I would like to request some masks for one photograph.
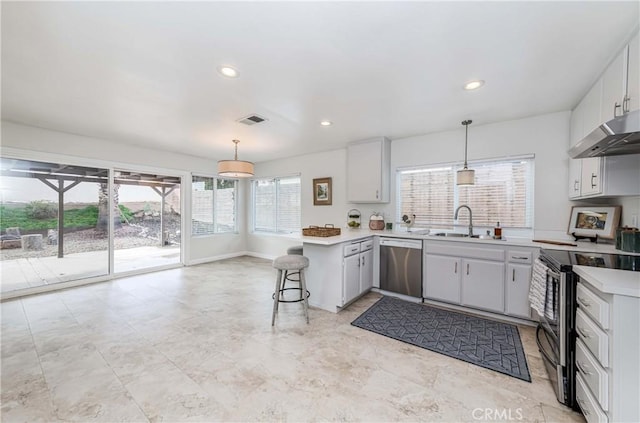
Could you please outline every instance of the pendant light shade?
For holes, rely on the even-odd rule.
[[[235,145],[235,153],[234,160],[224,160],[218,161],[217,168],[219,176],[230,177],[250,177],[254,175],[254,164],[251,162],[238,160],[237,150],[238,146],[239,140],[232,140]]]
[[[472,123],[472,120],[466,120],[461,123],[465,126],[465,149],[464,166],[462,170],[457,171],[456,185],[475,185],[475,171],[472,169],[468,169],[467,162],[467,152],[468,130],[468,125]]]

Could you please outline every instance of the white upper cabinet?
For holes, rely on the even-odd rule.
[[[390,167],[390,140],[383,137],[373,139],[351,144],[347,148],[347,201],[355,203],[389,203]]]
[[[629,111],[640,109],[640,34],[637,34],[630,42],[628,46],[628,58],[627,81],[627,103],[624,110]]]
[[[640,109],[640,48],[639,33],[633,38],[614,59],[572,112],[571,123],[570,147],[572,147],[601,124],[630,111]]]
[[[602,104],[600,120],[599,124],[610,120],[623,114],[623,104],[626,94],[626,70],[627,49],[625,48],[613,61],[606,70],[602,77]],[[585,135],[589,133],[588,130]]]

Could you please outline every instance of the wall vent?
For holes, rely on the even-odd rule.
[[[252,125],[260,123],[269,120],[265,118],[256,114],[253,114],[242,118],[238,120],[238,122],[247,125]]]

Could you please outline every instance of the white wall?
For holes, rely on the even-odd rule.
[[[184,216],[190,216],[190,186],[188,178],[191,172],[206,175],[216,175],[216,161],[193,156],[132,146],[114,141],[82,136],[7,122],[2,122],[1,135],[2,155],[9,153],[12,157],[46,161],[54,161],[80,165],[110,167],[128,167],[138,170],[152,170],[173,175],[186,177],[187,184],[182,191],[186,204]],[[240,233],[193,238],[187,235],[185,248],[187,264],[195,262],[202,262],[217,258],[246,252],[246,238],[243,232],[246,225],[242,211],[246,209],[245,196],[243,192],[247,185],[242,183],[239,188],[238,221]]]
[[[346,149],[342,149],[261,163],[256,165],[256,176],[261,177],[300,173],[302,186],[302,226],[332,223],[345,229],[346,215],[349,209],[356,208],[362,212],[362,223],[367,226],[369,215],[374,211],[383,212],[387,221],[395,221],[396,195],[395,173],[397,168],[413,166],[460,161],[464,158],[464,133],[462,126],[459,130],[436,133],[393,140],[391,146],[391,201],[387,204],[351,204],[346,201]],[[571,206],[567,193],[568,163],[567,148],[569,136],[569,122],[570,112],[560,112],[522,119],[485,125],[473,124],[469,129],[469,141],[468,156],[470,160],[535,154],[535,189],[534,212],[535,238],[569,239],[566,233]],[[249,234],[247,246],[248,250],[266,257],[272,257],[283,253],[293,242],[283,237]],[[312,179],[320,177],[333,177],[333,206],[313,206]]]
[[[567,111],[484,125],[475,122],[469,127],[468,144],[468,160],[475,160],[535,154],[534,238],[565,238],[571,205],[568,199],[567,187],[568,167],[567,144],[568,146],[570,112]],[[392,193],[391,202],[385,210],[392,215],[395,211],[396,192],[395,185],[395,172],[397,168],[402,167],[462,161],[464,157],[464,130],[462,124],[458,130],[436,133],[393,140],[391,149]]]
[[[301,222],[302,226],[333,224],[337,227],[345,227],[347,220],[347,211],[354,206],[346,202],[346,148],[319,153],[299,156],[259,163],[255,165],[255,178],[282,176],[300,174],[301,180]],[[247,246],[248,250],[260,256],[271,258],[285,253],[288,247],[300,243],[283,236],[259,234],[253,234],[249,232],[247,238]],[[332,177],[332,206],[314,206],[312,185],[315,178],[323,178]],[[247,204],[251,204],[250,197],[250,189],[247,189]],[[251,225],[251,217],[247,215],[247,221]]]

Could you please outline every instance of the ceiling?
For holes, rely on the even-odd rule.
[[[2,116],[4,120],[215,159],[230,158],[233,154],[232,139],[240,139],[239,159],[261,161],[339,148],[352,141],[383,135],[393,139],[456,128],[468,117],[477,125],[573,108],[639,23],[639,2],[392,2],[2,2]],[[249,127],[235,121],[254,112],[269,119]],[[240,71],[237,79],[223,78],[215,68],[228,64]],[[475,78],[486,80],[486,85],[475,91],[463,91],[462,84]],[[332,127],[319,126],[322,119],[332,120]]]

